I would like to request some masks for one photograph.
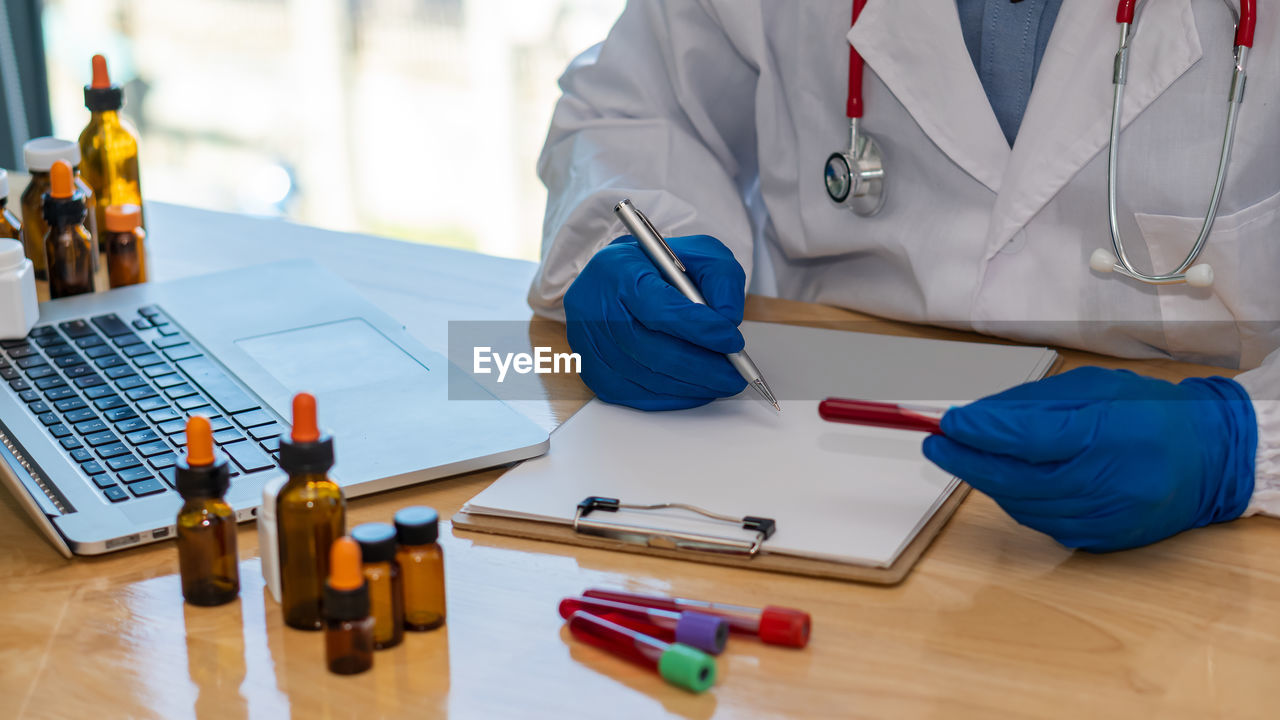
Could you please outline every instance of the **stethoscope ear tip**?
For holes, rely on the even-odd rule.
[[[1188,285],[1195,287],[1203,288],[1212,286],[1214,279],[1214,274],[1211,266],[1207,264],[1202,263],[1194,265],[1187,270],[1185,274]]]
[[[1117,257],[1111,252],[1102,248],[1098,248],[1091,254],[1089,262],[1090,267],[1095,271],[1102,273],[1113,272],[1117,263]]]

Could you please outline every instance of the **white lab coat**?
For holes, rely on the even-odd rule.
[[[549,189],[542,264],[529,295],[538,313],[563,318],[562,295],[593,253],[623,231],[609,209],[629,196],[669,235],[708,233],[724,241],[745,268],[754,292],[844,307],[912,322],[957,324],[984,333],[1129,357],[1171,357],[1253,369],[1239,378],[1254,399],[1259,425],[1256,490],[1249,511],[1280,515],[1280,352],[1263,361],[1280,346],[1280,12],[1260,12],[1246,93],[1220,213],[1202,257],[1216,272],[1213,288],[1155,287],[1089,270],[1092,251],[1108,246],[1106,155],[1112,96],[1112,65],[1118,39],[1114,1],[1063,3],[1012,151],[1001,133],[964,43],[952,0],[869,0],[855,27],[849,28],[850,0],[632,0],[605,42],[581,55],[568,70],[538,170]],[[1182,259],[1199,229],[1217,166],[1232,62],[1233,19],[1221,0],[1162,0],[1142,4],[1131,51],[1120,159],[1120,218],[1129,253],[1139,268],[1168,271]],[[864,128],[881,143],[886,165],[887,201],[878,216],[862,219],[828,201],[821,173],[827,155],[847,145],[846,84],[849,42],[866,60]]]

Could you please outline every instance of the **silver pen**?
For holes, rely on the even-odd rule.
[[[702,305],[707,304],[699,289],[686,274],[686,268],[645,215],[631,203],[630,199],[624,199],[614,207],[615,214],[634,237],[666,281],[675,287],[690,301]],[[780,412],[778,402],[759,370],[745,351],[727,354],[726,357],[743,378],[767,401]]]

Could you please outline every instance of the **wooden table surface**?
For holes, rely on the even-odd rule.
[[[220,608],[190,608],[181,601],[175,546],[166,542],[101,557],[64,560],[45,541],[7,492],[0,497],[0,659],[0,717],[218,717],[609,718],[938,717],[1275,717],[1274,683],[1280,668],[1280,522],[1258,517],[1189,532],[1149,548],[1107,555],[1072,552],[1013,522],[986,497],[972,493],[905,582],[892,588],[793,577],[441,529],[447,564],[449,616],[445,630],[407,636],[402,646],[378,653],[372,672],[345,678],[326,673],[320,635],[283,628],[279,608],[263,590],[254,525],[239,528],[241,598]],[[559,598],[601,585],[754,604],[770,603],[809,609],[815,621],[811,646],[797,651],[736,639],[719,661],[721,679],[711,691],[696,696],[666,685],[658,677],[571,640],[555,610]],[[500,474],[496,469],[350,501],[348,523],[385,520],[405,504],[428,504],[447,518]],[[748,318],[970,340],[976,336],[874,320],[827,307],[751,297]],[[1066,351],[1064,367],[1086,364],[1129,366],[1170,379],[1220,370],[1165,362],[1122,362]],[[539,325],[540,344],[564,345],[561,325]],[[558,392],[575,390],[576,378],[560,378]],[[561,421],[576,402],[554,408]]]

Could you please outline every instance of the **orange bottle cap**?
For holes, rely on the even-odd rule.
[[[95,54],[92,59],[92,77],[91,88],[96,89],[105,89],[111,86],[109,74],[105,57],[100,54]]]
[[[211,465],[215,462],[211,424],[207,418],[199,415],[194,415],[189,418],[186,426],[187,442],[187,464],[193,467]]]
[[[141,209],[138,205],[127,204],[118,206],[108,206],[105,211],[105,228],[110,232],[129,232],[141,226]]]
[[[74,193],[74,177],[72,167],[65,160],[58,160],[52,166],[50,172],[50,196],[57,199],[70,199]]]
[[[361,561],[361,551],[358,543],[349,537],[344,536],[334,541],[330,550],[330,570],[329,585],[333,590],[346,591],[359,589],[364,583]]]
[[[293,400],[293,422],[291,436],[292,441],[296,443],[308,443],[317,441],[320,437],[317,421],[316,399],[312,394],[303,392],[296,395]]]

